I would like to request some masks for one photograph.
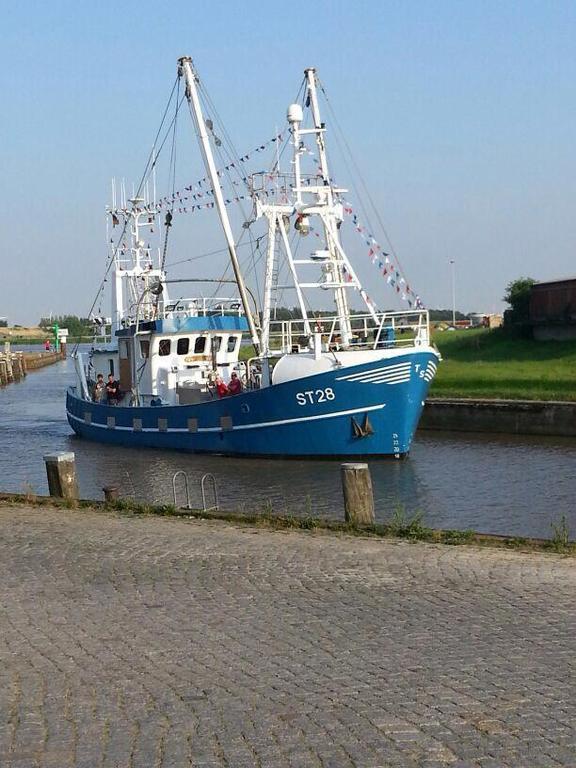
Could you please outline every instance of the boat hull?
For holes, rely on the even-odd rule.
[[[242,456],[293,457],[354,457],[387,456],[400,457],[408,453],[438,359],[434,351],[414,351],[387,360],[382,358],[366,364],[333,370],[229,397],[191,405],[151,407],[111,406],[92,403],[78,397],[74,387],[67,392],[67,416],[71,427],[80,437],[116,445]]]

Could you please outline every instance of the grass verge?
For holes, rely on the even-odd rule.
[[[553,341],[541,342],[513,335],[502,329],[472,329],[463,331],[447,332],[435,332],[432,337],[443,357],[430,392],[431,397],[486,398],[576,401],[576,341],[557,342]]]
[[[114,512],[128,516],[143,516],[147,515],[191,519],[219,521],[270,530],[289,530],[314,531],[366,537],[400,539],[450,545],[472,545],[486,547],[512,549],[527,552],[552,552],[576,557],[576,542],[569,540],[569,532],[565,517],[557,524],[552,523],[552,539],[540,539],[477,533],[472,531],[432,529],[424,525],[421,511],[409,516],[400,504],[388,522],[359,527],[343,522],[322,519],[309,516],[299,517],[274,514],[269,505],[253,512],[208,512],[178,508],[171,504],[153,505],[122,499],[110,503],[88,500],[64,500],[27,494],[0,494],[0,506],[23,505],[40,507],[45,506],[57,508],[82,510],[87,509],[104,512]]]

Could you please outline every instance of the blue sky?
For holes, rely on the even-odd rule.
[[[103,270],[106,253],[104,217],[112,176],[138,179],[173,82],[177,57],[190,53],[240,153],[273,135],[298,87],[305,66],[316,66],[410,281],[430,307],[451,305],[450,258],[456,261],[457,305],[465,311],[497,311],[507,282],[524,274],[543,279],[575,274],[576,110],[576,4],[571,2],[501,1],[357,2],[294,2],[282,5],[253,2],[111,2],[1,3],[0,90],[3,99],[0,126],[0,222],[2,226],[0,314],[24,325],[50,312],[87,313]],[[176,239],[172,261],[219,247],[223,241],[209,224],[190,220]],[[370,293],[380,306],[393,304],[392,294],[360,244],[351,254]],[[183,139],[178,178],[191,181],[204,175],[192,143]],[[327,135],[339,182],[350,182]]]

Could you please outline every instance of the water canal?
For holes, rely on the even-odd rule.
[[[29,374],[22,382],[0,389],[0,491],[22,492],[29,489],[42,494],[48,493],[42,454],[62,450],[75,452],[81,493],[84,498],[102,498],[102,486],[114,482],[120,485],[123,495],[150,502],[172,502],[172,477],[177,470],[185,470],[191,479],[192,503],[200,507],[199,478],[208,471],[216,477],[221,506],[227,509],[263,507],[270,504],[277,513],[343,518],[338,461],[256,460],[119,448],[84,441],[74,436],[65,418],[65,388],[74,378],[71,359]],[[550,536],[552,524],[565,514],[573,535],[576,530],[576,439],[431,432],[420,432],[408,460],[400,462],[389,460],[371,462],[378,520],[385,520],[400,502],[408,512],[424,511],[424,522],[431,527],[465,529],[522,536]]]

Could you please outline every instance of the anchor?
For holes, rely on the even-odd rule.
[[[370,422],[367,414],[365,414],[363,423],[361,426],[354,417],[351,418],[353,434],[354,438],[362,438],[374,434],[374,430]]]

